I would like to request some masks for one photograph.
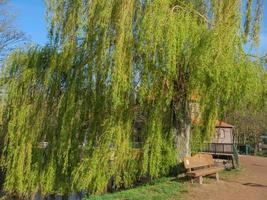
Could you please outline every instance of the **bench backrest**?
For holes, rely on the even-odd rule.
[[[191,157],[185,157],[184,160],[184,167],[187,169],[197,168],[201,167],[210,166],[214,164],[214,159],[213,161],[212,155],[206,154],[197,154]]]

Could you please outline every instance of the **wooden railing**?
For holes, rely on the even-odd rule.
[[[205,152],[216,153],[214,154],[219,153],[223,153],[232,154],[234,151],[234,144],[224,143],[210,143],[208,144],[204,147],[202,151]]]

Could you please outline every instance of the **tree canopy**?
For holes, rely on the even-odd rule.
[[[244,51],[244,43],[249,40],[258,43],[260,18],[262,11],[261,0],[257,0],[256,15],[252,15],[252,1],[248,0],[245,17],[240,1],[194,0],[189,1],[169,0],[95,0],[91,1],[77,0],[49,0],[47,6],[50,40],[46,47],[32,47],[15,51],[9,57],[4,66],[4,78],[8,86],[7,104],[4,115],[3,133],[6,137],[6,145],[3,153],[6,172],[5,189],[9,191],[16,191],[25,195],[37,191],[44,193],[67,193],[73,191],[87,191],[91,193],[99,193],[104,192],[108,183],[112,183],[114,189],[127,187],[144,178],[152,179],[169,173],[176,164],[180,144],[177,138],[191,122],[189,102],[194,94],[198,93],[202,123],[192,138],[201,144],[209,140],[214,133],[214,123],[217,118],[222,118],[229,109],[236,109],[245,96],[250,96],[252,90],[259,91],[254,101],[261,102],[267,94],[262,83],[266,84],[266,73],[261,66],[256,68]],[[135,142],[139,143],[139,148],[135,149]]]

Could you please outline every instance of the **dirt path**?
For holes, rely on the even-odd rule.
[[[244,169],[241,173],[226,180],[221,180],[218,182],[212,181],[209,183],[204,184],[200,186],[191,187],[190,192],[190,196],[189,194],[188,200],[267,200],[267,158],[250,156],[240,156],[241,163]]]

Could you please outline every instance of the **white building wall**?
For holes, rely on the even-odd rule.
[[[223,128],[219,127],[221,128],[216,128],[216,131],[215,136],[212,141],[212,143],[225,143],[232,144],[233,142],[233,137],[232,128]]]

